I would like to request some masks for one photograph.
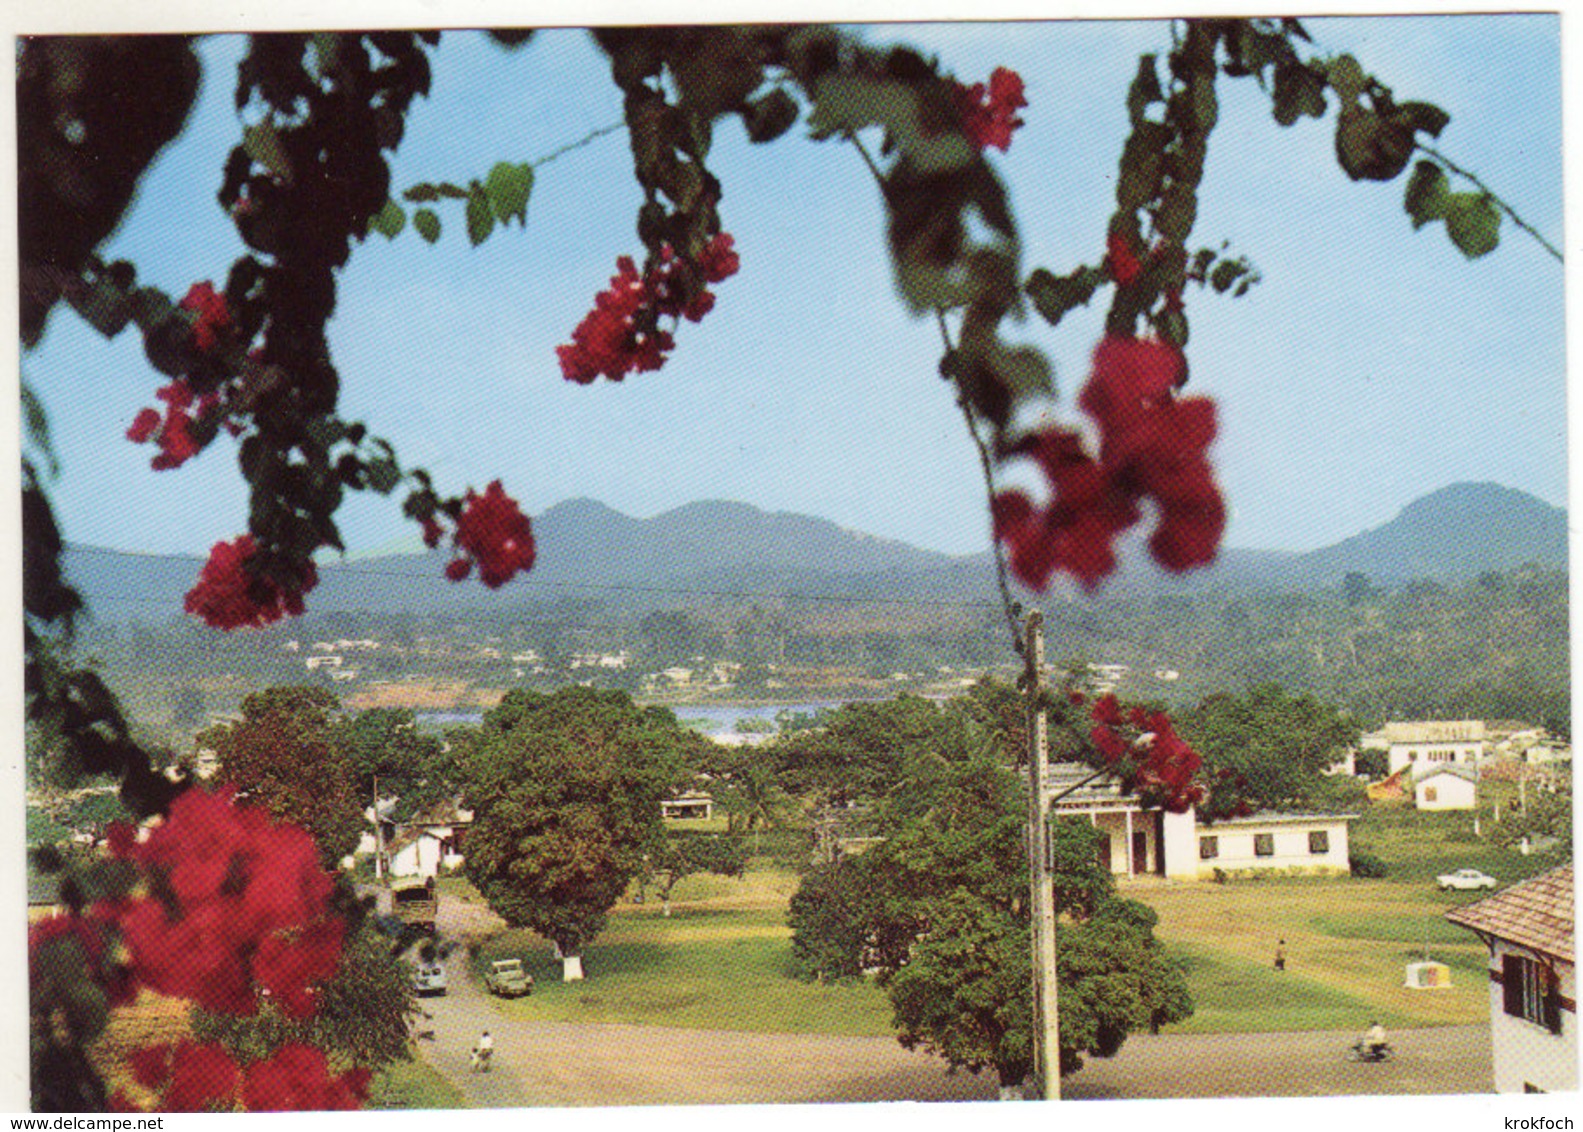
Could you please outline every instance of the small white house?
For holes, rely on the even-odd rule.
[[[1431,767],[1455,763],[1474,767],[1487,756],[1486,727],[1482,720],[1391,722],[1385,725],[1384,731],[1388,752],[1388,774],[1409,767],[1416,776]]]
[[[1318,875],[1350,875],[1348,833],[1353,814],[1291,814],[1266,811],[1249,816],[1196,825],[1198,877],[1211,878],[1217,870],[1227,873],[1281,869]]]
[[[1476,809],[1478,772],[1470,767],[1458,764],[1447,764],[1434,767],[1415,777],[1413,785],[1415,807],[1420,810],[1471,810]]]
[[[1578,1063],[1575,961],[1574,869],[1568,864],[1445,914],[1448,920],[1475,933],[1490,950],[1490,1017],[1494,1083],[1498,1093],[1576,1092]]]

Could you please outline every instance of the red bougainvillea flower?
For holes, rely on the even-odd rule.
[[[245,1070],[241,1093],[245,1108],[250,1111],[330,1111],[359,1109],[366,1099],[371,1075],[367,1069],[355,1069],[339,1076],[331,1076],[325,1054],[316,1048],[297,1043],[283,1045],[272,1057],[252,1063]]]
[[[956,84],[963,132],[979,149],[996,148],[1004,152],[1009,148],[1013,131],[1025,124],[1015,113],[1028,105],[1024,95],[1024,83],[1019,74],[1007,68],[999,67],[994,70],[987,85],[979,83],[968,86]]]
[[[198,316],[191,327],[191,339],[194,347],[200,352],[207,353],[216,346],[220,333],[230,326],[230,315],[224,295],[216,292],[209,281],[193,284],[179,305],[181,309],[193,312]]]
[[[127,438],[135,443],[142,443],[148,440],[159,426],[161,418],[157,410],[150,408],[144,408],[137,414],[127,432]]]
[[[135,1081],[144,1088],[161,1093],[156,1106],[156,1110],[174,1112],[233,1111],[241,1070],[229,1053],[219,1044],[185,1041],[178,1044],[164,1044],[143,1048],[133,1053],[128,1060]]]
[[[1055,571],[1068,572],[1090,591],[1115,569],[1114,539],[1141,519],[1143,501],[1153,502],[1159,519],[1149,542],[1151,554],[1165,569],[1180,571],[1208,564],[1216,555],[1225,524],[1225,507],[1206,455],[1216,433],[1215,405],[1205,398],[1176,399],[1173,390],[1182,377],[1184,363],[1180,351],[1171,343],[1109,336],[1096,349],[1090,379],[1078,397],[1078,405],[1095,421],[1100,433],[1099,457],[1090,456],[1077,432],[1055,426],[1022,441],[1007,451],[1035,459],[1047,480],[1051,501],[1041,510],[1018,491],[998,493],[991,502],[995,537],[1007,546],[1010,569],[1028,587],[1042,591]]]
[[[157,878],[155,887],[170,898],[139,897],[129,901],[118,922],[135,977],[159,993],[191,999],[208,1010],[243,1015],[256,1012],[258,990],[268,991],[291,1016],[312,1014],[317,986],[336,972],[345,926],[327,908],[334,881],[322,870],[313,838],[298,826],[276,823],[263,808],[235,805],[232,787],[217,791],[187,790],[172,803],[168,816],[144,841],[127,846],[123,855]]]
[[[521,513],[516,501],[504,493],[501,482],[496,479],[481,496],[470,491],[466,497],[463,512],[457,520],[453,542],[460,556],[447,567],[447,576],[454,582],[470,574],[470,563],[477,565],[480,578],[488,588],[497,588],[509,581],[518,573],[530,570],[535,560],[535,544],[529,519]]]
[[[1124,234],[1113,232],[1107,237],[1107,256],[1112,277],[1121,286],[1131,285],[1142,272],[1142,266],[1133,250],[1130,242]]]
[[[317,573],[311,561],[305,564],[304,582],[300,590],[289,590],[270,579],[253,575],[245,566],[258,551],[251,534],[244,534],[232,542],[215,544],[195,586],[186,595],[185,608],[188,613],[201,617],[207,625],[225,630],[243,627],[261,627],[304,612],[303,597],[317,585]]]
[[[572,344],[557,347],[557,356],[565,379],[587,385],[601,376],[620,382],[628,373],[656,371],[662,367],[675,344],[673,333],[657,325],[660,317],[699,322],[715,306],[714,294],[696,283],[700,277],[705,283],[718,283],[739,271],[740,259],[730,234],[718,233],[690,263],[666,245],[641,276],[631,257],[620,257],[609,288],[596,296],[594,308],[574,330]],[[683,286],[683,272],[692,285]]]

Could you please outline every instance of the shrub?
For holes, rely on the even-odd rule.
[[[1369,878],[1382,878],[1388,875],[1389,867],[1383,859],[1367,851],[1355,849],[1349,854],[1349,866],[1354,877]]]

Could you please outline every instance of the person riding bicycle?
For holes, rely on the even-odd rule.
[[[1384,1056],[1387,1046],[1385,1030],[1378,1021],[1374,1019],[1364,1037],[1362,1044],[1367,1055],[1375,1060],[1379,1060]]]

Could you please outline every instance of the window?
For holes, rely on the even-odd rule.
[[[1503,956],[1502,982],[1505,1013],[1542,1026],[1556,1034],[1561,1032],[1559,993],[1553,974],[1538,962],[1525,956],[1507,954]]]
[[[1427,785],[1424,789],[1425,802],[1433,802],[1437,801],[1437,787]]]
[[[1218,836],[1202,836],[1199,840],[1200,858],[1204,860],[1218,858]]]
[[[1263,833],[1254,835],[1254,852],[1257,857],[1269,857],[1274,856],[1275,850],[1273,833]]]
[[[1309,831],[1308,838],[1308,845],[1310,854],[1325,854],[1329,852],[1329,842],[1328,831],[1323,830]]]

